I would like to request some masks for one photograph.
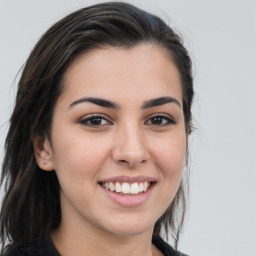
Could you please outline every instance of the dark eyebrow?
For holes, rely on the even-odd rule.
[[[143,103],[142,109],[145,109],[158,106],[163,105],[169,103],[174,103],[180,107],[181,109],[181,105],[180,102],[176,99],[172,97],[168,97],[170,96],[166,97],[162,97],[154,99],[152,99]]]
[[[69,108],[81,103],[88,102],[98,105],[102,107],[110,108],[115,109],[120,109],[120,106],[117,104],[111,101],[100,98],[90,97],[86,97],[79,99],[70,104]],[[168,96],[169,97],[162,97],[154,99],[149,100],[144,102],[142,106],[142,109],[145,109],[162,105],[169,103],[174,103],[180,107],[181,109],[181,105],[180,102],[176,99],[172,97]]]
[[[120,106],[117,104],[113,102],[100,98],[89,97],[86,97],[79,99],[70,104],[69,108],[74,106],[80,103],[88,102],[93,103],[102,107],[117,109],[120,109]]]

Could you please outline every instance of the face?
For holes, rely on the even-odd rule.
[[[110,47],[93,51],[80,56],[69,68],[64,77],[64,89],[55,106],[51,130],[51,143],[46,138],[37,151],[37,161],[40,167],[45,170],[55,170],[61,187],[60,193],[61,197],[62,219],[61,225],[69,225],[73,227],[90,229],[117,235],[133,235],[152,231],[155,223],[168,207],[173,199],[179,186],[184,165],[186,150],[186,137],[183,112],[181,84],[178,71],[165,50],[148,44],[140,45],[128,50]]]

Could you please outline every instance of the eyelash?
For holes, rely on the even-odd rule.
[[[104,125],[109,125],[113,124],[104,117],[105,116],[99,115],[91,115],[85,118],[86,119],[81,119],[80,122],[82,124],[90,127],[94,127],[96,128],[100,127]],[[94,124],[88,123],[94,119],[97,119],[104,120],[108,123],[105,124]]]
[[[96,128],[100,128],[103,126],[107,125],[111,125],[112,123],[105,118],[104,116],[100,115],[91,115],[83,119],[82,118],[79,122],[83,125]],[[145,123],[147,124],[150,120],[151,122],[151,124],[148,124],[156,127],[160,127],[171,125],[176,123],[174,119],[168,116],[160,114],[155,114],[157,115],[151,116]],[[152,121],[155,118],[160,118],[162,122],[165,120],[165,123],[163,124],[152,124]],[[100,121],[100,124],[95,124],[89,123],[94,119],[99,119],[96,121]],[[102,124],[102,120],[104,120],[107,122],[103,124]]]
[[[146,123],[147,123],[150,119],[152,123],[152,119],[157,118],[161,118],[162,122],[164,119],[166,122],[167,123],[161,124],[152,124],[150,125],[157,126],[165,126],[169,125],[176,124],[175,120],[171,117],[164,115],[160,114],[156,114],[156,115],[150,117]]]

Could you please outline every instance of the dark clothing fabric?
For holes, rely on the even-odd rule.
[[[12,248],[9,250],[7,252],[4,256],[60,256],[60,255],[55,247],[52,242],[49,236],[45,237],[47,238],[37,241],[36,241],[29,245],[25,245]]]
[[[60,256],[60,255],[55,247],[52,242],[49,236],[46,237],[46,238],[36,242],[30,245],[16,247],[9,250],[4,256]],[[158,237],[153,237],[152,241],[155,246],[166,256],[187,256],[187,255],[177,252],[168,244]]]
[[[152,241],[155,246],[162,252],[164,256],[189,256],[176,251],[167,243],[161,238],[159,237],[154,237],[154,235]]]

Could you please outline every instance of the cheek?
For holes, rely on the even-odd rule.
[[[170,205],[173,200],[174,199],[180,185],[181,180],[182,176],[182,172],[184,167],[186,151],[186,136],[182,134],[176,133],[175,136],[167,136],[166,139],[161,141],[161,144],[155,144],[155,155],[154,153],[155,158],[154,160],[158,170],[159,175],[159,189],[157,197],[162,199],[159,202],[158,208],[159,210],[157,218],[163,214]]]
[[[186,136],[181,134],[173,137],[170,137],[169,140],[165,140],[157,150],[156,148],[156,162],[158,167],[161,172],[161,177],[163,184],[163,188],[169,201],[170,199],[171,201],[174,197],[179,187],[182,176],[182,172],[185,165],[186,151]]]
[[[75,135],[67,135],[59,134],[57,138],[60,136],[64,137],[65,135],[65,140],[60,139],[56,139],[55,143],[54,152],[54,161],[55,169],[60,179],[65,178],[70,178],[70,182],[76,181],[76,177],[80,179],[80,183],[83,182],[91,182],[93,177],[96,175],[105,159],[106,158],[109,146],[109,142],[105,140],[104,141],[95,139],[89,136],[81,136],[78,132],[74,132]]]
[[[163,171],[170,175],[174,174],[177,172],[181,172],[183,168],[185,163],[186,149],[186,136],[181,134],[180,136],[178,135],[171,138],[167,139],[161,143],[156,151],[157,153],[157,157],[159,160],[158,162],[161,166]]]
[[[97,188],[97,178],[99,173],[102,166],[102,162],[104,159],[106,149],[102,147],[99,147],[98,143],[94,143],[94,142],[88,139],[79,139],[75,136],[66,136],[65,140],[56,140],[55,147],[55,151],[56,153],[54,157],[56,173],[59,181],[62,193],[62,203],[64,199],[70,203],[63,203],[63,205],[71,204],[75,208],[79,205],[85,204],[89,204],[90,198],[94,198],[95,191]]]

